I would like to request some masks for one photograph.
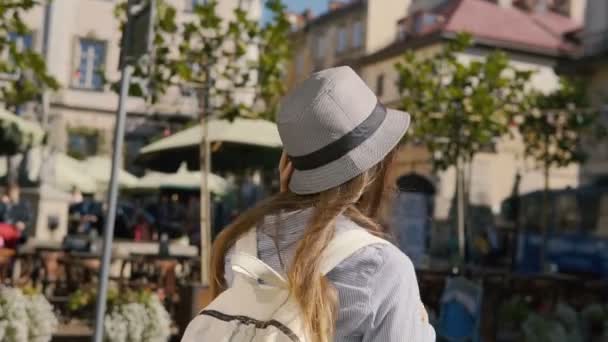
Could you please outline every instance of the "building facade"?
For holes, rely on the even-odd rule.
[[[592,108],[600,110],[600,121],[608,128],[608,2],[601,0],[588,0],[585,16],[585,25],[580,29],[567,34],[580,43],[579,50],[573,59],[563,62],[557,70],[567,75],[582,76],[587,80],[588,94]],[[598,182],[605,183],[608,178],[608,143],[605,139],[600,141],[589,138],[584,147],[588,154],[588,159],[581,169],[581,182],[593,184]]]
[[[474,35],[476,44],[458,57],[464,62],[482,58],[490,52],[500,49],[507,53],[516,68],[536,71],[530,85],[540,91],[549,92],[557,88],[559,79],[554,69],[560,59],[567,54],[570,47],[561,35],[579,27],[586,0],[558,1],[475,0],[377,0],[362,2],[352,2],[342,5],[344,12],[331,8],[321,16],[303,21],[294,34],[295,66],[301,59],[307,68],[294,68],[300,71],[288,83],[292,86],[315,70],[345,64],[351,65],[385,104],[398,107],[401,96],[397,86],[398,76],[395,65],[409,49],[421,56],[432,56],[458,32],[467,31]],[[472,204],[489,207],[496,215],[500,210],[501,202],[512,193],[517,174],[521,174],[520,189],[521,194],[543,188],[543,174],[533,162],[523,157],[523,144],[521,139],[504,139],[496,145],[494,152],[478,154],[470,170]],[[422,146],[409,144],[404,146],[398,155],[397,166],[391,180],[395,182],[408,174],[423,175],[435,188],[434,218],[444,219],[448,217],[455,188],[455,170],[439,173],[433,172],[429,152]],[[332,42],[328,46],[338,51],[339,34],[335,33],[346,16],[365,19],[365,43],[357,52],[344,59],[335,58],[335,53],[318,64],[313,62],[317,32],[328,31]],[[578,185],[578,165],[551,171],[550,185],[553,189]]]
[[[59,150],[78,158],[100,154],[105,155],[111,153],[114,123],[119,97],[104,80],[119,81],[120,75],[118,68],[121,34],[119,23],[113,14],[119,0],[53,0],[49,12],[47,65],[49,72],[61,83],[61,88],[50,96],[50,143]],[[174,132],[188,122],[198,118],[198,102],[194,92],[174,87],[153,107],[141,98],[129,98],[127,102],[126,163],[135,156],[141,147],[157,136]],[[45,6],[41,5],[26,13],[25,21],[32,30],[32,36],[20,37],[26,47],[42,51],[45,26]],[[261,18],[260,0],[239,1],[235,0],[219,1],[217,9],[221,17],[228,18],[233,17],[233,10],[237,5],[248,6],[248,14],[254,18]],[[179,23],[193,19],[192,9],[204,0],[168,0],[177,9],[177,19]]]

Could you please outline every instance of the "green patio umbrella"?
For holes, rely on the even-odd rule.
[[[95,193],[99,190],[95,179],[89,175],[81,162],[63,153],[56,152],[52,159],[54,164],[54,171],[49,182],[61,190],[68,192],[75,188],[85,193]],[[41,147],[35,147],[26,155],[29,159],[27,163],[27,176],[30,182],[37,183],[40,179],[40,174],[42,167],[42,158]],[[7,167],[5,157],[0,160],[0,177],[6,176]]]
[[[241,170],[247,168],[265,167],[275,168],[280,154],[282,145],[276,124],[266,120],[238,118],[233,121],[213,119],[208,122],[209,140],[212,146],[212,167],[214,171],[233,170]],[[202,137],[202,131],[200,125],[196,125],[150,144],[141,149],[137,162],[149,169],[166,172],[175,172],[183,162],[187,163],[189,169],[196,170],[200,168],[199,160],[200,156],[199,148]]]
[[[15,114],[10,112],[4,108],[0,108],[0,155],[9,156],[19,153],[30,147],[39,145],[43,143],[45,135],[44,131],[37,123],[23,119]]]
[[[200,188],[202,176],[200,171],[188,171],[186,165],[182,164],[178,171],[170,174],[161,172],[149,171],[142,177],[136,183],[128,188],[135,190],[154,191],[162,189],[196,190]],[[210,192],[219,195],[225,194],[228,189],[228,182],[223,178],[213,173],[209,175],[209,188]]]
[[[100,156],[94,156],[88,158],[81,162],[83,168],[88,176],[92,177],[97,183],[99,188],[103,190],[107,189],[110,180],[111,162],[110,157]],[[137,185],[138,181],[139,181],[137,177],[123,169],[119,169],[119,173],[118,182],[121,187],[131,187]]]

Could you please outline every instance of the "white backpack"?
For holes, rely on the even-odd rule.
[[[233,284],[202,311],[188,326],[181,342],[306,342],[300,319],[299,305],[289,296],[286,280],[277,272],[257,258],[257,250],[256,229],[252,229],[237,241],[231,260],[234,277]],[[356,229],[339,233],[329,244],[322,259],[321,270],[324,275],[344,260],[360,249],[371,244],[384,243],[388,242],[361,229]]]

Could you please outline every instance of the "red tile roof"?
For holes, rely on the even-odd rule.
[[[364,65],[389,56],[397,55],[408,49],[413,49],[451,38],[454,34],[465,31],[473,35],[477,44],[492,48],[496,48],[554,57],[569,56],[575,54],[579,46],[574,44],[572,38],[573,32],[581,29],[580,25],[569,18],[552,12],[538,13],[531,13],[515,8],[505,8],[485,0],[450,0],[427,12],[439,16],[435,22],[425,27],[416,27],[415,21],[424,12],[420,11],[400,20],[398,24],[403,25],[410,31],[405,35],[406,39],[398,39],[391,44],[380,50],[364,57],[358,61],[359,65]],[[410,32],[414,26],[417,32]]]
[[[567,17],[548,12],[532,14],[515,8],[506,8],[481,0],[459,0],[457,7],[452,11],[443,28],[443,32],[468,32],[477,38],[492,40],[499,44],[503,42],[507,44],[546,50],[552,50],[556,52],[570,49],[569,45],[565,43],[563,35],[567,32],[576,29],[579,25]]]

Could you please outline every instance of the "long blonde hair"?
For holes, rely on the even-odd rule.
[[[226,289],[224,274],[224,261],[227,251],[240,236],[260,223],[266,216],[285,211],[316,208],[300,241],[292,264],[288,271],[288,280],[291,293],[300,306],[305,330],[309,339],[316,342],[328,342],[333,340],[334,331],[337,314],[337,295],[334,288],[320,271],[320,256],[334,235],[336,218],[342,214],[346,216],[375,235],[385,236],[389,232],[377,220],[381,206],[391,192],[386,181],[388,172],[396,154],[394,149],[376,166],[342,185],[317,194],[303,196],[288,192],[277,194],[241,215],[219,235],[214,244],[212,253],[210,286],[214,298]]]

